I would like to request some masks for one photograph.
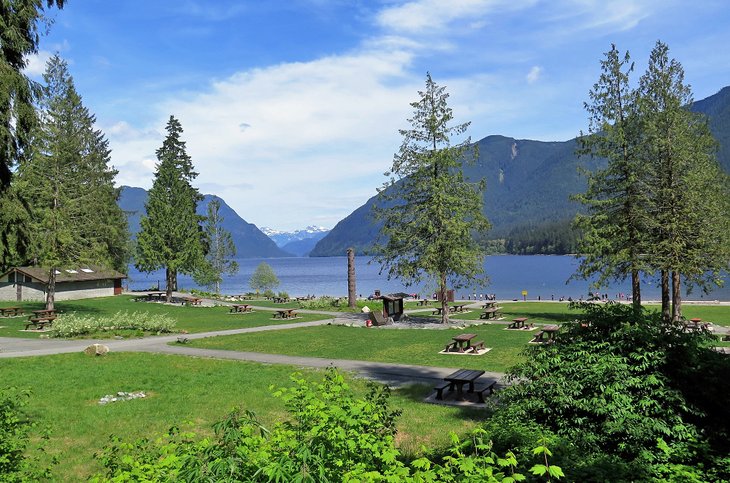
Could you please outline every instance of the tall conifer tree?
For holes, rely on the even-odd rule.
[[[220,286],[224,274],[234,274],[238,272],[238,263],[233,259],[237,252],[230,233],[222,225],[224,219],[220,212],[220,201],[217,197],[208,202],[206,217],[203,228],[207,250],[205,258],[206,263],[202,264],[194,275],[196,283],[211,288],[216,294],[220,294]]]
[[[588,190],[575,198],[588,207],[587,213],[577,215],[576,224],[583,232],[579,248],[582,258],[578,271],[578,275],[586,279],[598,274],[596,285],[603,286],[611,280],[622,280],[630,276],[632,284],[632,298],[634,306],[638,311],[641,305],[640,274],[647,267],[645,255],[650,191],[647,185],[647,175],[638,152],[642,142],[639,116],[637,110],[636,93],[629,85],[629,77],[633,69],[628,52],[622,57],[614,44],[601,63],[602,73],[590,92],[590,102],[584,104],[589,116],[589,132],[578,138],[579,146],[578,153],[607,159],[607,168],[594,172],[587,172]]]
[[[410,129],[400,131],[404,141],[395,156],[388,180],[379,194],[380,202],[375,215],[383,221],[382,238],[386,241],[379,246],[376,258],[390,277],[398,277],[406,286],[426,278],[436,282],[442,304],[442,322],[448,322],[447,296],[447,282],[456,289],[470,285],[483,274],[484,249],[475,241],[475,235],[484,234],[490,226],[483,212],[484,181],[474,183],[465,179],[462,168],[464,163],[474,162],[477,153],[469,138],[455,145],[451,145],[451,137],[464,134],[469,123],[452,125],[453,114],[447,103],[448,95],[443,87],[437,85],[427,73],[425,91],[419,91],[420,99],[410,104],[414,110]]]
[[[162,145],[156,152],[158,163],[156,167],[155,178],[146,203],[146,215],[141,218],[141,228],[137,240],[136,267],[141,271],[147,272],[162,268],[166,268],[166,298],[168,302],[172,300],[172,291],[177,289],[177,273],[193,274],[204,262],[205,251],[204,236],[201,225],[204,217],[197,215],[196,208],[202,197],[198,191],[191,183],[197,176],[181,135],[183,131],[181,124],[174,116],[170,116],[166,127],[167,135]]]
[[[54,302],[56,268],[73,265],[92,264],[126,271],[128,236],[126,218],[117,204],[119,192],[113,185],[117,171],[110,166],[110,150],[102,132],[94,128],[95,118],[84,105],[76,90],[66,62],[56,55],[47,62],[42,96],[39,105],[39,125],[34,135],[32,158],[20,164],[17,183],[12,186],[28,203],[32,214],[30,236],[32,261],[49,269],[49,286],[47,292],[47,306],[52,309]]]
[[[661,274],[662,296],[662,312],[665,319],[681,320],[681,296],[682,276],[687,283],[705,288],[722,282],[720,271],[728,267],[728,247],[730,235],[728,221],[730,215],[727,178],[722,172],[716,160],[717,144],[709,130],[706,118],[689,110],[693,101],[690,87],[684,81],[684,72],[680,62],[669,58],[667,45],[658,41],[651,53],[647,70],[640,80],[640,108],[642,113],[644,142],[643,160],[650,169],[653,198],[650,253],[648,258]]]

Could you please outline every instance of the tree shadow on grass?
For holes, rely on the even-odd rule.
[[[525,314],[525,313],[516,311],[516,312],[503,311],[503,315],[505,319],[510,320],[516,317],[527,317],[529,319],[545,320],[555,322],[571,322],[575,320],[578,312],[568,313],[548,313],[542,312]]]

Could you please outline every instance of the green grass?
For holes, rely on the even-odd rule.
[[[215,307],[172,305],[134,301],[134,296],[121,296],[57,302],[55,307],[65,313],[76,312],[80,315],[111,315],[119,311],[138,312],[147,312],[151,314],[167,314],[176,320],[176,330],[193,333],[299,322],[325,319],[327,316],[300,313],[298,318],[291,320],[272,319],[273,312],[263,310],[242,314],[231,314],[228,306],[219,306]],[[39,337],[38,333],[19,331],[26,326],[29,311],[45,307],[39,302],[12,303],[2,302],[0,307],[21,306],[26,310],[26,316],[10,318],[0,318],[0,337]],[[93,337],[114,337],[114,333],[93,334]]]
[[[107,356],[92,358],[79,353],[43,357],[0,360],[3,386],[29,387],[32,392],[29,409],[33,420],[39,424],[38,431],[45,427],[51,429],[51,438],[45,445],[49,456],[58,456],[61,462],[54,470],[54,479],[60,481],[81,481],[100,468],[92,455],[103,447],[112,433],[126,440],[145,437],[154,439],[172,426],[190,422],[184,429],[192,429],[201,434],[211,434],[211,426],[235,406],[254,410],[264,424],[269,427],[286,416],[282,403],[271,395],[270,384],[289,385],[289,374],[297,370],[291,367],[158,354],[126,353],[112,353]],[[392,406],[404,410],[398,424],[398,446],[407,454],[418,454],[422,444],[431,447],[448,445],[448,433],[451,429],[463,434],[484,417],[484,412],[421,403],[430,387],[415,386],[393,392]],[[102,396],[120,391],[133,391],[144,390],[149,398],[99,405],[98,401]],[[365,394],[365,382],[351,379],[351,384],[359,394]],[[299,371],[314,377],[316,371]]]
[[[486,324],[462,329],[428,330],[424,329],[378,329],[329,325],[294,329],[273,333],[255,333],[216,337],[191,341],[189,345],[200,348],[246,351],[316,357],[447,367],[460,367],[502,372],[521,360],[520,353],[535,332],[505,330],[505,324]],[[486,347],[493,349],[482,356],[438,354],[454,335],[465,332],[478,334],[476,340],[484,340]]]

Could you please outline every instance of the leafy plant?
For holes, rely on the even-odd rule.
[[[168,314],[150,314],[146,312],[134,312],[120,311],[115,314],[106,317],[90,316],[82,316],[74,313],[62,315],[55,320],[50,333],[50,337],[76,337],[101,332],[107,332],[123,330],[137,330],[155,333],[168,333],[174,330],[176,323]]]

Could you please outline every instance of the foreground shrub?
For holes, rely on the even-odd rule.
[[[458,481],[511,482],[525,480],[524,476],[516,472],[517,462],[513,453],[499,459],[492,451],[485,432],[479,429],[464,442],[452,435],[452,445],[438,461],[422,458],[406,463],[395,446],[395,420],[400,412],[389,409],[389,389],[372,383],[365,398],[356,398],[337,370],[329,369],[322,382],[309,382],[296,375],[292,376],[293,387],[279,389],[274,395],[284,400],[291,419],[277,425],[270,431],[259,424],[252,412],[237,410],[215,425],[213,438],[197,440],[194,435],[173,430],[158,441],[141,440],[130,444],[114,439],[97,457],[105,468],[105,474],[95,476],[93,481],[197,481],[358,482],[390,481],[395,482],[454,482]],[[547,464],[550,451],[541,445],[535,451],[542,459],[529,470],[540,480],[562,477],[561,468]]]
[[[582,474],[592,480],[599,474],[609,474],[610,481],[665,481],[724,480],[730,477],[724,459],[728,453],[728,420],[726,412],[730,402],[727,391],[719,388],[730,374],[728,362],[709,348],[711,335],[700,332],[687,333],[677,324],[663,322],[659,314],[652,312],[635,313],[630,306],[615,304],[581,304],[583,312],[575,323],[565,325],[553,344],[527,348],[525,362],[516,367],[510,375],[513,385],[502,392],[495,420],[516,422],[524,428],[537,424],[540,431],[554,435],[562,441],[563,455],[555,458],[572,475]]]
[[[320,309],[321,310],[325,310],[340,307],[341,301],[340,299],[335,298],[327,296],[324,296],[313,299],[300,301],[299,303],[301,308],[305,309],[314,310]]]
[[[137,330],[155,333],[166,333],[174,331],[176,321],[166,314],[150,314],[146,312],[134,312],[130,313],[121,311],[111,316],[100,317],[96,316],[83,316],[73,313],[60,316],[54,321],[50,335],[54,337],[74,337],[87,335],[100,332],[111,332],[123,330]]]
[[[32,452],[34,456],[29,459],[25,454],[29,441],[29,431],[34,425],[25,412],[29,393],[13,388],[0,389],[0,482],[16,482],[37,481],[50,476],[50,469],[39,466],[38,454],[43,451],[41,447],[34,448]]]

